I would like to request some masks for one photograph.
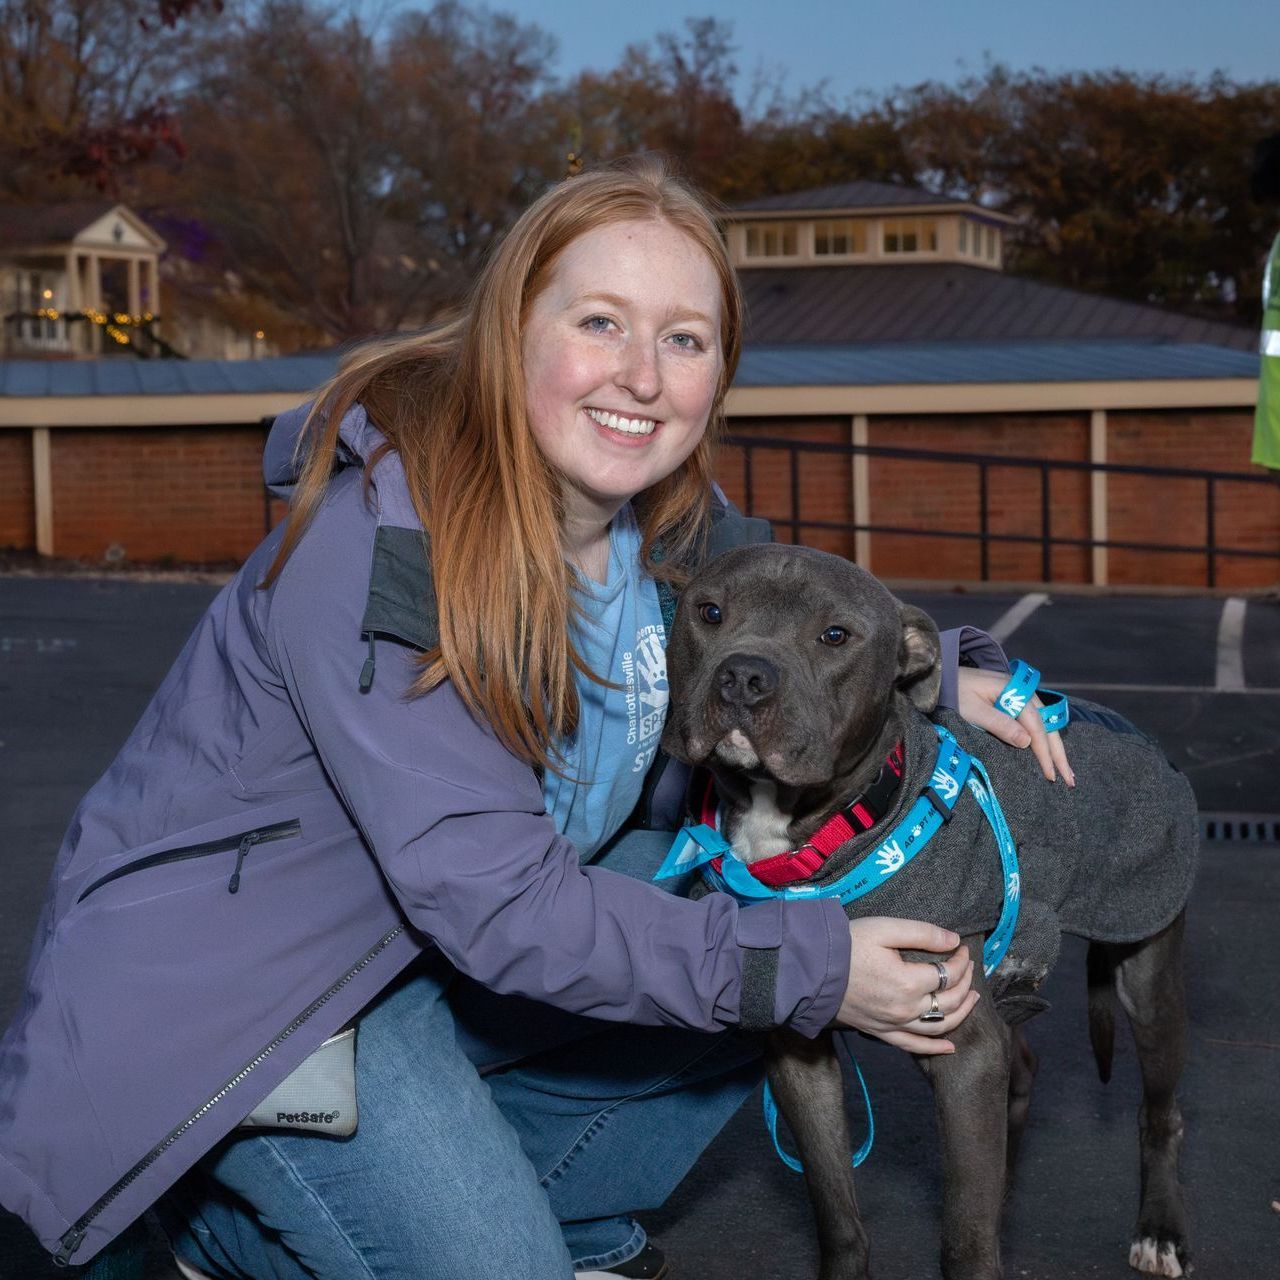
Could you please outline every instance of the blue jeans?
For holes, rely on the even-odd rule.
[[[357,1039],[358,1129],[348,1140],[317,1134],[247,1132],[224,1141],[164,1199],[160,1215],[179,1254],[214,1275],[242,1280],[354,1280],[518,1280],[553,1280],[627,1260],[645,1247],[645,1233],[629,1214],[661,1205],[761,1077],[760,1038],[733,1032],[711,1035],[666,1028],[619,1026],[560,1012],[517,997],[499,997],[462,978],[436,954],[416,965],[362,1014]],[[632,875],[655,869],[671,838],[632,832],[600,860]]]

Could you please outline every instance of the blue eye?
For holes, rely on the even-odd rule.
[[[678,333],[672,336],[672,341],[680,348],[690,350],[703,350],[703,344],[695,335],[687,333]]]
[[[849,637],[849,633],[843,627],[833,626],[826,629],[819,637],[821,643],[830,647],[837,647],[844,644]]]
[[[582,322],[582,327],[593,333],[605,333],[613,323],[608,317],[596,315],[588,318]]]
[[[719,625],[723,619],[723,615],[719,606],[713,603],[708,602],[703,604],[699,607],[699,614],[703,621],[711,625]]]

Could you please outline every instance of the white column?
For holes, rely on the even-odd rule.
[[[67,253],[66,268],[68,283],[66,307],[69,312],[78,312],[82,305],[82,295],[79,260],[78,256],[73,250]]]
[[[864,453],[854,453],[852,461],[853,512],[856,523],[868,523],[870,518],[869,457]],[[855,535],[855,562],[870,572],[871,566],[871,533],[859,530]],[[869,424],[867,414],[857,414],[852,416],[852,442],[854,446],[867,446],[869,438]]]
[[[140,315],[142,311],[140,295],[140,261],[135,257],[130,257],[127,268],[128,310],[131,317]]]
[[[99,311],[103,311],[103,302],[100,259],[95,252],[90,251],[85,257],[86,275],[85,288],[87,308]],[[91,336],[88,350],[94,354],[101,354],[103,331],[97,324],[90,322],[89,329]]]
[[[32,455],[36,550],[39,555],[50,556],[54,555],[54,531],[50,427],[37,427],[32,429]]]
[[[148,310],[157,316],[162,315],[160,292],[160,282],[158,268],[158,259],[154,258],[148,259],[148,273],[149,291]]]
[[[1096,541],[1105,541],[1108,536],[1108,497],[1107,472],[1094,470],[1091,475],[1091,537]],[[1094,410],[1091,415],[1090,432],[1090,460],[1095,464],[1104,464],[1107,460],[1107,412],[1103,410]],[[1092,582],[1096,585],[1106,585],[1108,581],[1108,552],[1105,546],[1095,546],[1092,550]]]

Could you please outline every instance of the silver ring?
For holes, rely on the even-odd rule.
[[[930,994],[930,1008],[924,1014],[920,1015],[920,1021],[927,1023],[939,1022],[944,1020],[945,1016],[941,1011],[938,1002],[936,994]]]
[[[936,960],[932,962],[938,974],[938,985],[935,990],[940,993],[946,990],[949,982],[948,974],[944,963]]]

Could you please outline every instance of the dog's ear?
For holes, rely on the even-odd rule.
[[[899,649],[897,687],[905,693],[917,708],[927,714],[935,708],[941,685],[941,644],[937,626],[928,615],[916,607],[898,602],[901,633]]]

